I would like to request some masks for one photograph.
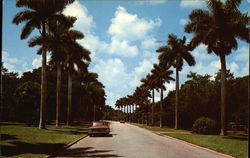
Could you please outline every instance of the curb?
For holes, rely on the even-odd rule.
[[[142,127],[137,126],[132,124],[129,124],[146,130],[147,130],[157,135],[171,139],[175,140],[180,142],[191,146],[199,149],[214,153],[215,154],[219,156],[221,156],[225,158],[234,158],[233,156],[222,153],[219,152],[212,149],[207,148],[194,144],[188,142],[180,139],[169,136],[159,133],[152,131],[149,130]]]
[[[53,153],[44,157],[45,158],[52,158],[52,157],[57,155],[61,152],[73,145],[80,141],[81,140],[87,137],[89,135],[84,135],[86,136],[83,136],[72,142],[64,146],[64,147]]]

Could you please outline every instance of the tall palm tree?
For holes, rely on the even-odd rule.
[[[46,26],[48,22],[48,21],[56,19],[60,21],[64,21],[65,24],[69,23],[68,22],[67,18],[62,14],[61,13],[66,6],[67,5],[74,2],[74,0],[38,0],[34,1],[28,0],[17,0],[16,5],[18,8],[25,7],[26,10],[21,11],[15,15],[12,22],[17,25],[23,22],[27,22],[26,23],[23,27],[22,32],[20,38],[22,39],[26,39],[31,33],[35,28],[38,29],[42,37],[45,38],[46,36]],[[42,59],[41,92],[41,96],[40,115],[39,128],[44,130],[45,126],[45,119],[46,95],[46,50],[42,50]]]
[[[98,75],[97,73],[89,72],[83,76],[83,85],[87,94],[85,94],[86,98],[87,96],[88,104],[93,106],[93,120],[97,119],[95,118],[96,106],[105,105],[105,93],[104,89],[105,87],[102,83],[98,81]]]
[[[185,27],[185,32],[194,34],[189,44],[191,50],[198,46],[201,43],[207,45],[207,50],[209,54],[213,52],[220,57],[221,67],[221,131],[221,135],[226,135],[225,122],[226,96],[226,55],[229,55],[232,51],[237,49],[237,38],[249,42],[249,18],[246,13],[244,14],[239,11],[238,8],[242,0],[227,0],[223,3],[222,1],[214,0],[208,0],[207,3],[208,10],[197,9],[192,11],[189,15],[190,20]]]
[[[69,43],[67,43],[69,47],[68,48],[68,53],[66,58],[65,67],[68,72],[68,99],[67,118],[67,125],[70,125],[71,123],[71,117],[72,99],[72,75],[76,74],[80,72],[87,72],[87,68],[91,60],[89,54],[90,56],[90,51],[89,51],[82,46],[78,43],[76,41],[72,36]]]
[[[178,39],[176,35],[172,34],[171,33],[168,37],[168,39],[167,44],[169,45],[162,46],[158,49],[156,51],[161,53],[159,57],[160,63],[160,65],[164,67],[169,68],[169,66],[173,66],[176,70],[176,97],[175,116],[175,129],[179,128],[178,127],[178,118],[179,90],[179,71],[183,70],[182,69],[183,64],[183,60],[184,60],[189,64],[187,65],[191,66],[195,65],[195,61],[193,56],[190,53],[187,46],[185,45],[186,39],[184,35],[183,39]]]
[[[60,122],[60,117],[61,97],[61,78],[62,66],[64,62],[65,64],[67,53],[68,47],[69,46],[65,44],[70,42],[70,38],[76,39],[80,39],[83,38],[83,34],[80,32],[69,28],[73,26],[73,25],[76,20],[76,18],[72,17],[67,17],[68,21],[70,21],[71,25],[64,25],[64,23],[60,23],[60,21],[56,20],[52,20],[48,22],[47,27],[47,34],[45,39],[44,40],[42,36],[36,36],[30,40],[29,41],[29,46],[32,47],[37,45],[41,45],[39,51],[46,50],[52,52],[51,58],[50,65],[57,67],[57,86],[56,105],[56,126],[59,126]]]
[[[157,82],[157,77],[156,75],[152,75],[152,73],[149,73],[146,77],[146,78],[141,79],[141,82],[146,85],[147,85],[147,86],[151,91],[152,89],[152,100],[151,115],[151,123],[153,127],[154,125],[154,112],[155,100],[153,99],[155,99],[154,95],[155,97],[155,92],[154,90],[158,88],[156,87],[158,83]]]
[[[158,91],[158,88],[160,88],[160,117],[160,126],[162,129],[162,121],[163,105],[163,91],[167,89],[166,88],[164,85],[165,82],[169,83],[171,81],[169,80],[175,81],[174,78],[173,79],[170,75],[174,72],[171,70],[165,69],[162,67],[158,65],[154,64],[154,68],[152,70],[152,72],[151,70],[153,76],[157,77],[157,82],[158,84],[156,86]]]

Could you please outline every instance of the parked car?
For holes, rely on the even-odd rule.
[[[125,121],[124,120],[120,120],[120,123],[125,123]]]
[[[88,135],[91,137],[97,135],[109,135],[110,131],[109,122],[103,121],[95,121],[93,122],[91,127],[89,127],[89,130]]]

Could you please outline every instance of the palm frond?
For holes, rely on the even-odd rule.
[[[35,28],[37,25],[37,21],[34,19],[32,19],[29,21],[23,26],[21,36],[20,35],[21,39],[23,39],[27,38],[30,34]]]
[[[182,54],[183,59],[187,62],[189,66],[191,66],[195,65],[195,60],[193,56],[191,56],[193,55],[188,52],[184,51]]]
[[[43,38],[40,36],[36,36],[32,38],[28,41],[28,45],[29,47],[33,47],[39,45],[41,46],[43,43]]]
[[[31,10],[25,10],[21,11],[15,15],[12,21],[12,23],[16,24],[17,26],[20,22],[21,23],[25,21],[27,21],[33,18],[36,13],[37,12],[35,12]]]
[[[242,0],[227,0],[225,3],[225,9],[229,10],[233,10],[237,9],[237,6],[238,8]]]

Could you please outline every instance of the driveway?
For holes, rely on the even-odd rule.
[[[229,156],[225,155],[215,152],[204,149],[179,140],[166,137],[158,135],[149,131],[145,129],[140,128],[136,126],[125,123],[125,124],[117,122],[111,122],[111,137],[87,137],[78,142],[67,149],[58,155],[57,157],[107,157],[105,158],[114,157],[141,158],[224,158]]]

